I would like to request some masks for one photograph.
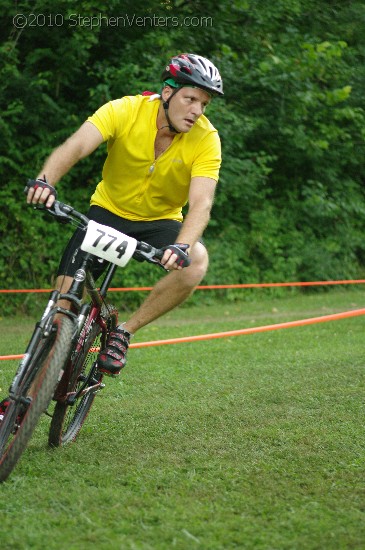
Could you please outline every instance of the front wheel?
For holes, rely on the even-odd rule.
[[[49,432],[49,445],[53,447],[59,447],[75,440],[85,421],[98,391],[103,387],[102,380],[102,375],[97,368],[97,358],[103,334],[102,327],[94,319],[90,324],[85,340],[79,343],[80,350],[71,360],[55,393],[56,402]],[[117,310],[111,306],[103,308],[101,316],[109,333],[117,325]]]
[[[10,398],[0,425],[0,482],[5,480],[14,468],[30,439],[42,413],[46,411],[63,368],[67,361],[71,348],[74,329],[74,323],[67,316],[61,316],[53,321],[52,330],[42,336],[37,347],[30,360],[22,382]]]

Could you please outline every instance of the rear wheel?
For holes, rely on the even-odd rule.
[[[103,388],[102,375],[97,368],[97,358],[101,344],[102,329],[95,319],[91,323],[84,340],[81,344],[81,349],[76,356],[72,357],[61,381],[55,393],[56,402],[49,432],[49,445],[53,447],[62,446],[75,440],[85,421],[98,391]],[[103,308],[102,317],[108,328],[108,332],[114,329],[117,323],[117,310],[109,305],[108,309]]]
[[[45,412],[51,400],[62,370],[68,359],[72,343],[72,338],[74,330],[74,323],[67,316],[59,316],[54,322],[51,331],[40,340],[39,344],[30,361],[22,381],[11,397],[0,425],[0,481],[4,481],[14,468],[30,439],[42,413]]]

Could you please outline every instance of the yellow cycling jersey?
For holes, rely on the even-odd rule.
[[[189,132],[177,134],[168,148],[155,160],[154,146],[157,130],[156,122],[160,102],[159,97],[138,95],[124,97],[107,103],[100,108],[88,119],[101,133],[107,144],[108,155],[103,168],[102,179],[91,198],[91,204],[103,207],[117,215],[131,220],[142,221],[164,219],[182,220],[182,207],[187,203],[191,178],[197,176],[212,178],[217,181],[221,162],[221,150],[218,132],[203,114],[199,118]]]

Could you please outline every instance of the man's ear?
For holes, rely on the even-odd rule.
[[[163,89],[162,88],[161,96],[164,101],[168,100],[172,94],[173,92],[173,90],[171,86],[165,85]]]

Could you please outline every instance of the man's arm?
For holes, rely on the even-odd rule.
[[[193,177],[191,180],[189,195],[189,205],[188,212],[185,218],[180,232],[175,243],[188,244],[190,249],[195,244],[202,235],[210,219],[210,214],[213,203],[216,185],[216,181],[210,178],[202,177]],[[161,262],[167,270],[174,269],[182,269],[176,262],[176,255],[169,249],[167,249]]]
[[[217,182],[211,178],[201,177],[195,177],[191,179],[189,195],[189,208],[181,230],[177,239],[177,243],[189,244],[191,248],[202,235],[209,221],[214,198],[215,190]]]
[[[81,159],[91,154],[104,140],[99,130],[91,123],[87,121],[60,146],[53,151],[46,161],[37,178],[46,177],[49,184],[53,186]],[[28,204],[45,203],[48,208],[54,203],[54,197],[48,189],[43,189],[40,187],[36,189],[30,187],[27,197]]]

